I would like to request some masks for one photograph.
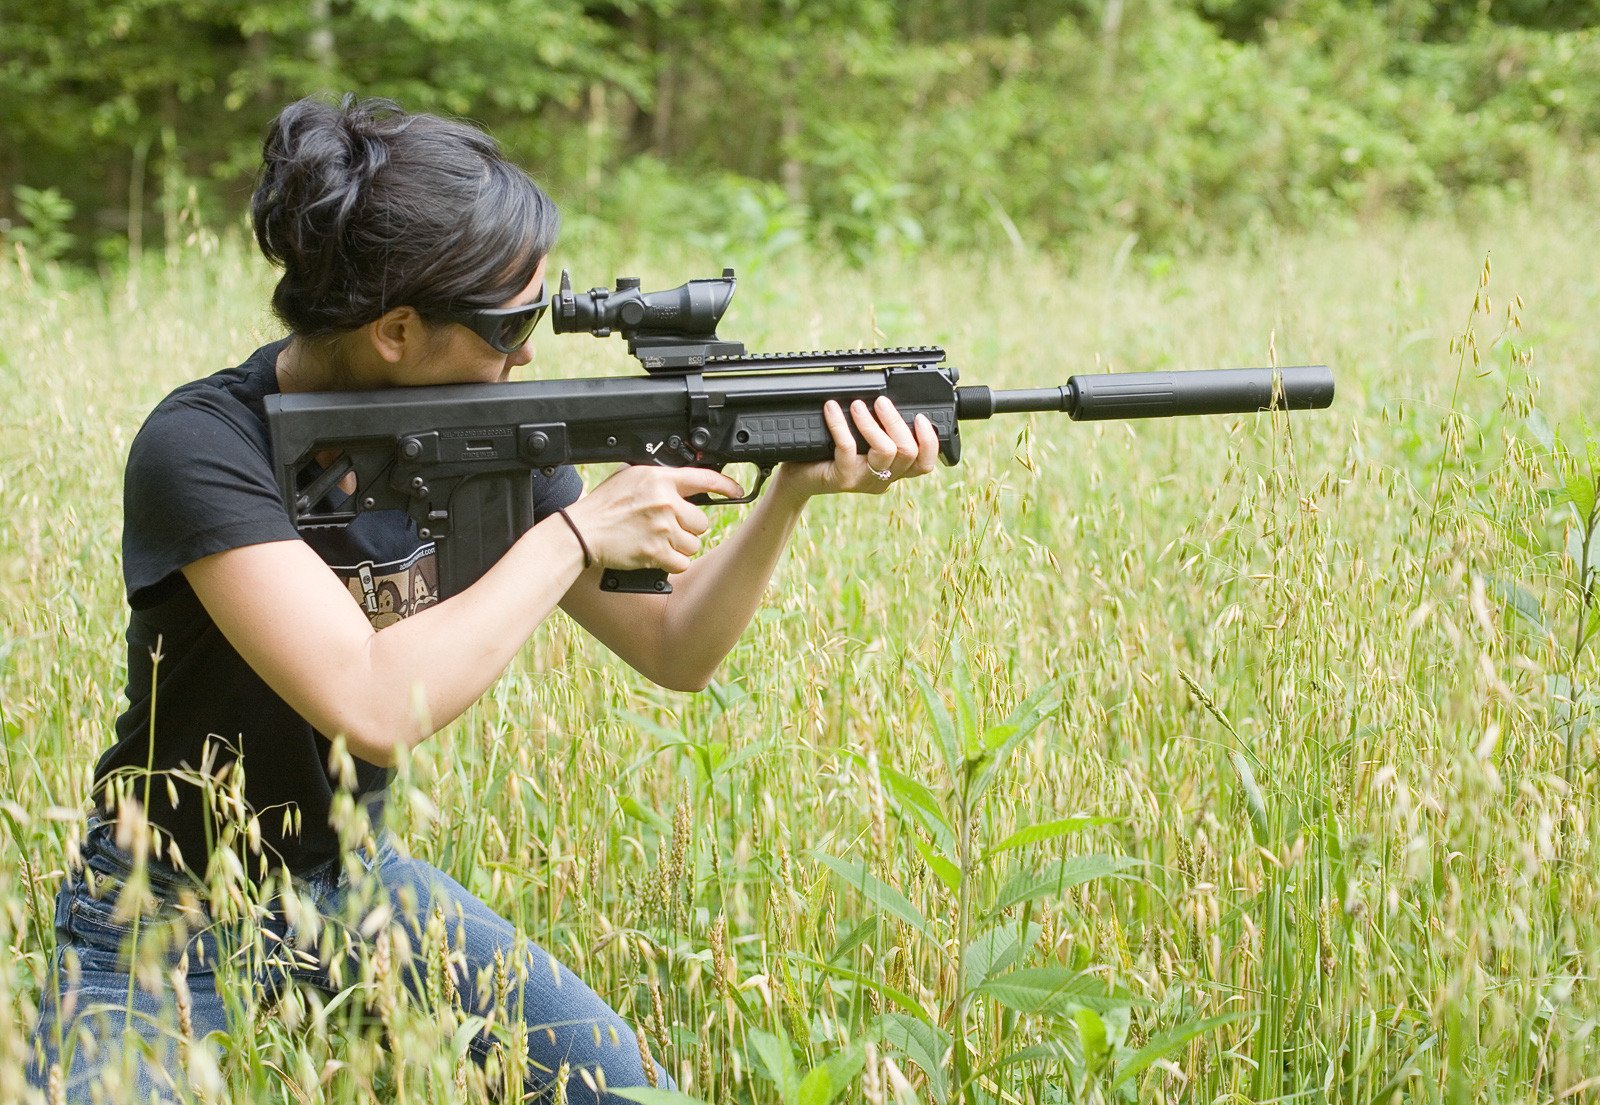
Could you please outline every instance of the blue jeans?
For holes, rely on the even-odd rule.
[[[29,1080],[42,1090],[56,1071],[68,1103],[90,1103],[95,1084],[106,1085],[110,1100],[190,1100],[189,1083],[197,1067],[214,1066],[216,1053],[205,1034],[239,1024],[250,1003],[269,1002],[296,984],[332,994],[370,979],[376,963],[397,971],[411,997],[422,1003],[444,999],[501,1027],[496,1034],[481,1030],[468,1044],[479,1064],[510,1034],[528,1050],[524,1092],[538,1097],[552,1088],[563,1063],[570,1069],[566,1098],[573,1103],[624,1105],[622,1098],[592,1089],[648,1086],[634,1030],[587,986],[435,866],[399,856],[387,836],[355,866],[336,859],[296,878],[300,909],[275,900],[262,918],[220,920],[187,876],[157,861],[146,863],[153,906],[134,923],[116,905],[134,873],[132,858],[114,843],[112,823],[92,817],[82,851],[83,867],[72,871],[56,896],[57,946],[41,1005]],[[656,1065],[657,1085],[672,1088],[672,1080]],[[378,939],[386,940],[388,954],[374,951]],[[314,918],[302,906],[314,902]]]

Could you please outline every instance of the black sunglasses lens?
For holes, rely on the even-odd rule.
[[[537,319],[521,318],[511,318],[500,322],[490,343],[501,353],[512,353],[525,344],[531,334]]]
[[[538,325],[544,312],[542,308],[525,315],[508,315],[495,323],[490,332],[484,336],[487,342],[502,353],[516,353],[533,334],[533,328]]]
[[[512,353],[521,348],[527,341],[546,311],[546,304],[540,304],[526,314],[514,314],[503,317],[490,343],[502,353]]]

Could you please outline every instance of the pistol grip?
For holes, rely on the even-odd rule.
[[[658,569],[617,570],[608,568],[602,574],[600,586],[603,591],[611,593],[630,593],[663,594],[671,593],[673,589],[665,571]]]

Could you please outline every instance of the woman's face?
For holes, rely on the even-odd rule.
[[[415,378],[394,381],[405,384],[430,384],[502,382],[508,379],[512,370],[532,360],[531,339],[511,354],[502,354],[466,326],[448,322],[432,324],[428,355],[407,374]],[[541,259],[531,279],[518,295],[498,306],[508,307],[524,305],[539,300],[544,286],[547,259]]]

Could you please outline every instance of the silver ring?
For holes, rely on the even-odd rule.
[[[867,465],[869,471],[880,480],[887,481],[891,479],[893,474],[890,469],[879,470],[871,466],[869,461]]]

